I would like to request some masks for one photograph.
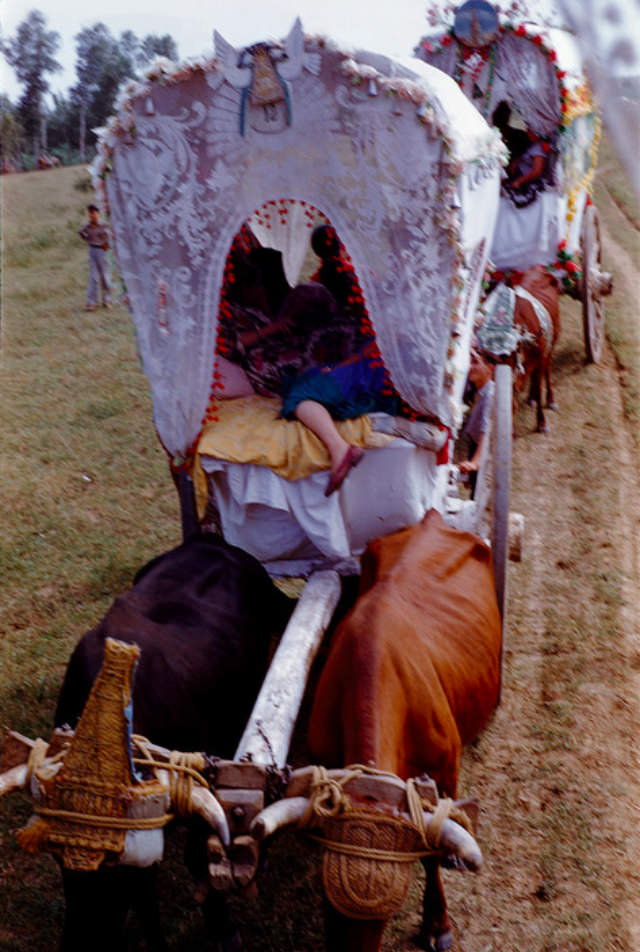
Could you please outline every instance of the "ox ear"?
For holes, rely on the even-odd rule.
[[[475,798],[467,798],[453,801],[453,806],[465,813],[471,824],[474,837],[477,832],[477,827],[479,815],[479,801]]]

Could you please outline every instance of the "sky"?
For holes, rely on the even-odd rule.
[[[14,35],[19,24],[32,9],[39,9],[46,17],[48,29],[57,31],[62,39],[56,58],[64,66],[64,72],[50,75],[50,87],[57,92],[66,91],[74,82],[75,45],[74,37],[80,30],[97,22],[103,22],[115,36],[128,28],[141,37],[150,33],[171,35],[177,43],[180,60],[213,50],[213,29],[217,29],[232,45],[240,47],[268,37],[281,38],[288,33],[296,17],[300,15],[305,32],[325,34],[346,45],[383,51],[396,56],[408,56],[421,35],[427,32],[426,0],[337,0],[199,0],[106,0],[0,0],[0,18],[3,36],[7,38]],[[15,100],[20,90],[12,70],[1,60],[0,89]]]
[[[434,0],[207,0],[101,0],[0,0],[0,23],[3,38],[13,37],[19,24],[33,8],[40,10],[46,18],[48,28],[60,34],[61,44],[56,55],[64,70],[49,77],[52,92],[66,92],[75,81],[74,67],[76,55],[74,37],[81,29],[103,21],[115,37],[128,28],[141,38],[150,33],[161,35],[169,33],[176,42],[180,60],[213,51],[213,29],[217,29],[233,46],[242,47],[258,40],[285,37],[299,14],[306,32],[324,34],[345,45],[379,51],[398,57],[409,56],[420,37],[429,31],[426,16],[427,9],[434,4]],[[0,91],[6,92],[14,102],[22,92],[13,71],[0,56]],[[585,0],[586,6],[633,7],[639,0]],[[554,0],[526,0],[529,9],[550,10]],[[501,0],[501,6],[509,5],[509,0]],[[628,22],[638,22],[633,16]]]
[[[64,71],[49,76],[51,90],[64,93],[75,81],[75,36],[81,29],[102,21],[115,37],[128,28],[141,38],[150,33],[161,35],[169,33],[176,42],[180,59],[213,51],[213,29],[217,29],[233,46],[240,47],[271,37],[279,39],[287,35],[296,17],[300,15],[305,32],[324,34],[347,46],[374,50],[398,57],[409,56],[420,37],[429,31],[426,16],[427,9],[434,4],[434,0],[208,0],[106,0],[0,0],[0,25],[5,39],[14,35],[19,24],[33,8],[44,13],[48,28],[60,33],[61,43],[56,56]],[[15,100],[21,91],[12,69],[0,57],[0,90]],[[548,9],[553,0],[528,0],[528,7]]]

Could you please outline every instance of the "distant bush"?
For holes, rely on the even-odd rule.
[[[62,165],[74,165],[79,164],[82,162],[79,151],[68,146],[64,145],[50,149],[50,154],[57,157],[60,161]]]
[[[65,145],[61,145],[47,150],[47,155],[54,156],[60,160],[61,165],[67,166],[83,164],[78,150]],[[22,152],[15,156],[14,161],[17,167],[21,171],[31,171],[37,168],[37,160],[31,152]],[[86,161],[90,161],[94,158],[91,154]]]
[[[21,167],[23,171],[33,171],[36,167],[36,160],[32,154],[27,152],[22,152],[19,156],[19,162]]]
[[[92,191],[93,186],[90,177],[87,173],[83,173],[81,176],[77,177],[73,184],[73,188],[79,191],[84,193]]]

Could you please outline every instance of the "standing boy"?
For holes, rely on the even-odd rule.
[[[98,285],[102,290],[103,307],[110,308],[110,270],[106,252],[109,248],[109,238],[107,228],[99,222],[99,208],[91,203],[87,208],[89,216],[89,222],[79,230],[78,234],[89,246],[89,281],[85,309],[89,311],[97,310],[98,304]]]
[[[486,453],[485,442],[488,429],[494,396],[495,388],[493,377],[493,365],[478,351],[472,349],[470,353],[470,366],[468,375],[469,381],[476,387],[476,397],[462,432],[466,435],[469,447],[469,459],[459,464],[460,471],[469,475],[469,484],[471,491],[471,498],[474,499],[478,471]]]

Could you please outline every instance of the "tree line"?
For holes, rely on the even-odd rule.
[[[40,155],[52,155],[65,164],[87,161],[95,152],[95,136],[92,130],[103,125],[113,109],[117,91],[123,81],[138,77],[142,69],[159,56],[177,61],[177,47],[171,36],[150,34],[140,39],[129,29],[115,37],[101,21],[83,29],[75,36],[76,54],[75,70],[76,81],[65,94],[52,94],[53,106],[48,106],[44,98],[50,89],[50,77],[62,68],[56,57],[60,44],[60,36],[55,30],[49,30],[45,16],[39,10],[32,10],[18,26],[14,35],[0,43],[0,51],[15,73],[23,92],[15,104],[4,94],[0,95],[2,157],[3,168],[27,169],[35,167]]]

